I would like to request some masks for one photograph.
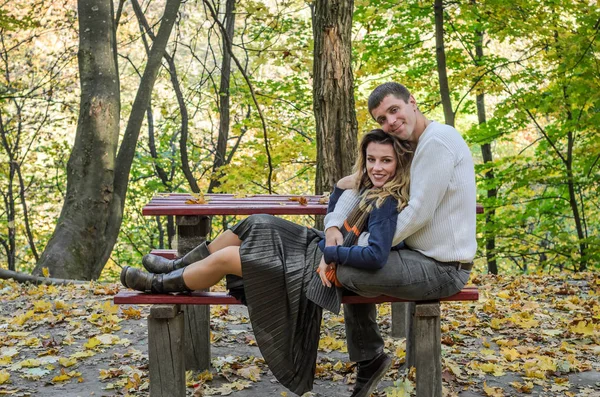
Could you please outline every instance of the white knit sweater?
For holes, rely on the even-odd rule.
[[[420,137],[411,167],[410,196],[408,205],[399,213],[393,246],[404,240],[408,247],[436,260],[446,262],[455,261],[468,262],[473,260],[477,249],[476,236],[476,188],[473,162],[469,148],[457,130],[452,127],[431,121]],[[358,196],[356,190],[346,190],[337,203],[334,211],[325,217],[325,229],[333,226],[340,228],[348,215],[358,202]]]

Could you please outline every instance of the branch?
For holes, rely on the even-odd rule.
[[[49,278],[41,276],[34,276],[29,274],[3,269],[0,268],[0,279],[12,279],[20,283],[25,283],[29,282],[37,285],[41,284],[50,285],[63,285],[76,284],[80,285],[89,283],[89,281],[62,279]]]
[[[268,163],[269,173],[267,181],[269,194],[273,193],[271,180],[273,172],[273,167],[270,153],[266,122],[263,114],[256,97],[253,86],[250,81],[249,78],[241,64],[231,49],[231,43],[226,33],[226,29],[218,18],[214,9],[208,0],[203,0],[210,12],[214,20],[218,25],[224,38],[227,43],[228,51],[238,67],[248,86],[254,103],[259,114],[263,129],[263,135],[265,143],[265,147]]]
[[[181,116],[180,154],[181,158],[183,172],[190,186],[191,190],[195,193],[199,193],[200,190],[196,180],[193,176],[189,163],[187,150],[188,128],[188,114],[183,95],[181,90],[173,57],[168,54],[165,49],[163,57],[167,62],[172,85],[175,92]],[[142,26],[150,38],[154,43],[155,37],[145,17],[137,0],[132,0],[132,5],[141,28]],[[148,55],[150,53],[147,48]]]

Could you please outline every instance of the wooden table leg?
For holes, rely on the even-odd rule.
[[[411,366],[412,367],[416,366],[416,359],[415,336],[415,323],[414,319],[415,309],[415,302],[406,302],[406,310],[405,315],[406,325],[405,323],[406,341],[405,366],[408,370]]]
[[[411,302],[392,302],[391,305],[391,336],[395,338],[403,338],[407,337],[408,333],[407,328],[410,324],[411,312],[410,308]]]
[[[179,305],[153,305],[148,316],[148,347],[149,363],[150,397],[185,397],[186,393],[185,368],[183,350],[184,320]]]
[[[186,305],[183,307],[185,318],[185,369],[202,370],[210,369],[211,352],[210,345],[210,306]],[[210,217],[204,216],[177,216],[177,248],[179,257],[183,255],[205,241],[210,231]]]
[[[415,333],[416,387],[417,397],[442,397],[441,349],[440,306],[439,302],[433,303],[417,303],[415,307],[414,326]]]

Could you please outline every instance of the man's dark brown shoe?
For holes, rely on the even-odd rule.
[[[392,364],[392,359],[383,352],[371,360],[364,362],[359,362],[357,366],[358,367],[355,387],[351,396],[352,397],[369,397]]]

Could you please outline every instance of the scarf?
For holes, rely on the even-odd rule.
[[[343,292],[343,286],[336,277],[336,269],[332,269],[326,272],[326,277],[335,287],[328,288],[323,285],[318,274],[315,274],[309,282],[306,294],[307,298],[321,307],[334,313],[339,314]],[[341,230],[343,238],[342,246],[349,247],[356,244],[360,235],[364,231],[370,213],[375,206],[376,198],[367,200],[363,194],[363,197],[357,206],[351,212],[346,219]]]
[[[341,230],[343,240],[342,247],[350,247],[356,244],[359,237],[366,227],[369,215],[375,206],[376,198],[368,199],[365,196],[351,212],[346,219]],[[337,267],[326,272],[326,278],[337,287],[342,287],[342,285],[337,278],[336,273]]]

